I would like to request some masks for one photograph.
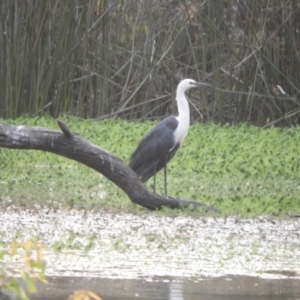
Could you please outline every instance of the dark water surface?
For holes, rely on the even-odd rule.
[[[65,300],[75,290],[79,290],[83,289],[92,291],[98,294],[104,300],[112,300],[121,299],[126,300],[137,299],[146,300],[150,299],[169,300],[233,300],[237,299],[246,300],[254,299],[267,300],[273,299],[280,300],[300,300],[300,279],[263,279],[255,277],[239,276],[225,276],[227,277],[208,278],[195,282],[196,281],[186,279],[182,280],[173,278],[159,278],[148,280],[105,279],[101,278],[71,277],[55,277],[49,278],[49,284],[39,286],[38,296],[32,296],[33,299]]]

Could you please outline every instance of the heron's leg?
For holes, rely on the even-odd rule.
[[[167,196],[167,164],[165,164],[164,169],[164,182],[165,192],[165,196]]]
[[[156,193],[156,165],[154,168],[153,184],[153,193]]]

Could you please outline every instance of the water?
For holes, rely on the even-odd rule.
[[[140,215],[96,211],[35,209],[27,210],[12,206],[1,209],[0,228],[1,242],[8,243],[16,237],[25,241],[35,236],[45,248],[44,258],[47,263],[47,276],[50,282],[48,286],[40,286],[38,295],[31,298],[35,299],[64,300],[75,290],[85,289],[93,291],[98,294],[105,300],[121,299],[126,300],[136,299],[191,300],[210,300],[261,299],[300,300],[300,219],[263,217],[250,219],[234,218],[194,218],[186,216],[169,217],[150,214]],[[7,256],[0,262],[17,273],[24,267],[24,258],[11,258]],[[60,251],[53,251],[58,245],[64,249]],[[92,245],[90,251],[86,250],[86,245]]]
[[[145,300],[215,300],[250,300],[254,299],[265,300],[269,300],[273,299],[280,300],[300,300],[300,280],[291,278],[287,279],[263,279],[254,277],[240,276],[225,276],[227,277],[207,278],[199,281],[174,279],[175,278],[158,278],[146,280],[136,280],[132,279],[128,280],[120,279],[104,279],[80,277],[55,277],[49,278],[49,285],[39,285],[38,295],[30,297],[36,300],[65,300],[75,290],[90,290],[101,296],[103,300],[130,300],[134,299]]]

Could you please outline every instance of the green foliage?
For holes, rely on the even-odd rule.
[[[0,254],[0,260],[11,258],[12,261],[21,257],[24,263],[24,267],[19,270],[2,267],[0,267],[0,288],[4,290],[8,290],[15,293],[21,300],[30,300],[25,289],[22,286],[15,277],[8,274],[18,271],[27,290],[32,294],[37,292],[37,288],[36,283],[39,282],[46,284],[48,283],[45,276],[46,268],[46,264],[43,255],[43,247],[35,240],[32,239],[25,242],[20,242],[16,240],[11,243],[9,250],[1,251]],[[84,299],[91,300],[103,300],[93,292],[86,290],[75,291],[67,300],[80,300]],[[96,238],[92,235],[89,239],[92,241]],[[69,238],[69,242],[72,238],[72,237]]]
[[[300,126],[283,129],[275,128],[264,129],[247,125],[241,125],[237,127],[208,124],[199,124],[191,127],[189,133],[180,149],[168,166],[168,188],[170,195],[212,204],[223,214],[228,215],[237,214],[248,215],[300,213],[300,174],[299,155]],[[118,211],[138,211],[142,209],[132,204],[124,193],[101,175],[76,162],[46,152],[0,149],[0,177],[1,189],[0,202],[7,205],[14,203],[26,207],[30,207],[37,203],[41,206],[71,208],[95,209],[99,208]],[[99,122],[68,117],[62,119],[80,135],[128,162],[130,155],[142,137],[154,124],[150,122],[138,123],[119,120],[107,120]],[[9,123],[57,128],[55,121],[48,117],[37,119],[20,118]],[[157,188],[159,193],[163,193],[163,171],[157,175]],[[150,187],[153,182],[150,178],[148,185]],[[203,214],[200,208],[198,214]]]
[[[31,293],[35,293],[37,289],[36,288],[36,282],[38,281],[42,282],[46,284],[47,282],[46,278],[45,278],[46,264],[43,258],[43,250],[40,244],[33,240],[29,240],[23,243],[24,242],[13,241],[10,246],[10,250],[0,252],[0,257],[1,261],[4,257],[9,257],[12,259],[16,256],[22,256],[24,263],[24,268],[19,271],[22,279],[27,289]],[[16,279],[8,274],[11,270],[0,268],[0,287],[14,292],[23,300],[29,300],[25,290],[21,286]]]

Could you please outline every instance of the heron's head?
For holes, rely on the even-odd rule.
[[[183,93],[189,90],[189,89],[201,86],[205,86],[209,84],[207,84],[202,82],[196,82],[195,80],[191,79],[183,79],[179,84],[177,88],[177,92],[179,93]]]

